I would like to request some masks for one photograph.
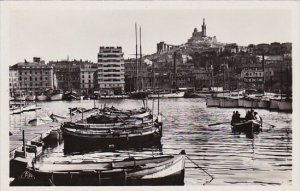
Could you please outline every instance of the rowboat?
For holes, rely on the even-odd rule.
[[[184,185],[185,159],[185,150],[176,155],[165,155],[142,158],[131,157],[109,161],[94,161],[90,160],[84,161],[62,161],[45,163],[37,163],[32,166],[27,168],[27,179],[26,177],[19,181],[21,185],[36,185],[77,186],[93,186],[102,185],[100,186],[108,185],[112,186],[123,185]]]
[[[235,133],[245,133],[249,138],[253,137],[254,132],[255,133],[258,133],[262,131],[262,121],[258,120],[242,120],[238,122],[231,122],[232,127],[232,132]]]

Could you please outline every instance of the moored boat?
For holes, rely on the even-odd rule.
[[[36,100],[39,101],[46,101],[47,100],[47,96],[46,95],[42,93],[41,95],[36,96]]]
[[[180,154],[174,155],[167,155],[147,157],[140,158],[130,157],[123,159],[117,159],[108,161],[107,159],[94,161],[89,160],[87,161],[82,160],[80,161],[55,161],[51,163],[37,163],[32,166],[27,168],[27,171],[30,175],[28,179],[22,179],[21,185],[36,185],[77,186],[87,186],[108,185],[112,186],[123,185],[184,185],[185,159],[185,153],[183,150]],[[16,186],[19,181],[15,181]]]
[[[58,89],[57,89],[53,90],[53,91],[50,97],[50,99],[51,101],[62,100],[63,96],[63,94],[62,90]]]

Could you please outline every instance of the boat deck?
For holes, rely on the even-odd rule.
[[[60,124],[64,122],[70,121],[70,120],[69,116],[68,118],[61,120],[61,122],[53,122],[36,126],[34,127],[25,127],[24,129],[26,142],[31,141],[40,141],[44,139],[49,136],[52,130],[56,130],[60,128]],[[15,151],[23,149],[22,148],[23,144],[22,135],[22,131],[20,131],[13,133],[14,134],[9,137],[9,144],[10,160],[14,158],[15,154]],[[96,108],[91,110],[87,112],[84,112],[83,118],[88,116],[96,113],[97,112]],[[78,120],[82,118],[82,113],[79,113],[72,116],[72,121]]]

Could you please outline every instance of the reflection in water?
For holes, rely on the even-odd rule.
[[[232,134],[230,124],[225,124],[213,126],[208,126],[209,124],[221,122],[230,121],[233,109],[220,108],[206,108],[204,99],[161,99],[160,104],[160,111],[163,115],[163,123],[162,152],[165,154],[178,154],[180,150],[185,149],[187,155],[193,162],[186,160],[185,185],[226,185],[230,184],[239,185],[292,185],[292,130],[291,126],[292,118],[292,114],[272,112],[265,110],[257,109],[258,112],[265,122],[275,125],[275,128],[264,124],[262,133],[254,134],[254,139],[249,139],[243,134]],[[63,115],[68,114],[68,107],[81,107],[92,108],[94,104],[92,100],[84,100],[80,101],[66,102],[62,101],[37,103],[43,109],[37,112],[45,113]],[[96,101],[100,108],[104,103],[108,106],[131,109],[144,106],[141,100],[128,100],[102,100]],[[26,122],[35,117],[35,112],[23,114],[20,119],[20,115],[15,115],[10,118],[12,132],[19,131],[22,123],[23,128],[34,128],[27,125],[25,127]],[[57,143],[57,145],[49,145],[42,160],[54,160],[59,157],[65,157],[63,143]],[[161,154],[161,151],[154,148],[141,152],[132,150],[126,151],[127,155],[133,155],[139,152],[146,155],[157,154]],[[101,152],[93,152],[88,154],[78,153],[75,155],[66,155],[74,158],[81,157],[100,156]],[[246,114],[246,109],[234,109],[239,111],[242,116]],[[148,101],[148,106],[152,109],[152,102]],[[158,111],[155,104],[155,112]],[[212,176],[213,180],[209,182],[212,178],[208,174]]]

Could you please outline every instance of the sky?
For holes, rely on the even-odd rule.
[[[203,18],[205,18],[207,27],[207,36],[216,36],[218,41],[225,43],[235,43],[242,45],[277,42],[292,42],[292,14],[290,10],[283,7],[269,6],[244,6],[235,8],[226,3],[223,7],[213,6],[203,6],[203,4],[189,4],[174,6],[170,9],[170,4],[165,4],[155,3],[155,7],[151,4],[135,6],[131,6],[126,4],[115,4],[108,6],[105,4],[97,2],[91,3],[78,3],[72,6],[66,6],[66,4],[54,3],[49,6],[39,3],[37,7],[34,3],[30,5],[26,4],[17,4],[6,9],[6,13],[2,23],[6,28],[5,32],[7,36],[6,42],[8,43],[9,65],[24,61],[24,59],[31,61],[34,56],[40,57],[46,61],[66,59],[78,59],[89,60],[95,62],[97,61],[97,55],[100,46],[122,46],[125,58],[134,56],[135,50],[135,23],[142,28],[142,48],[143,54],[151,54],[156,52],[156,44],[162,40],[169,44],[178,45],[187,42],[196,26],[200,32]]]

